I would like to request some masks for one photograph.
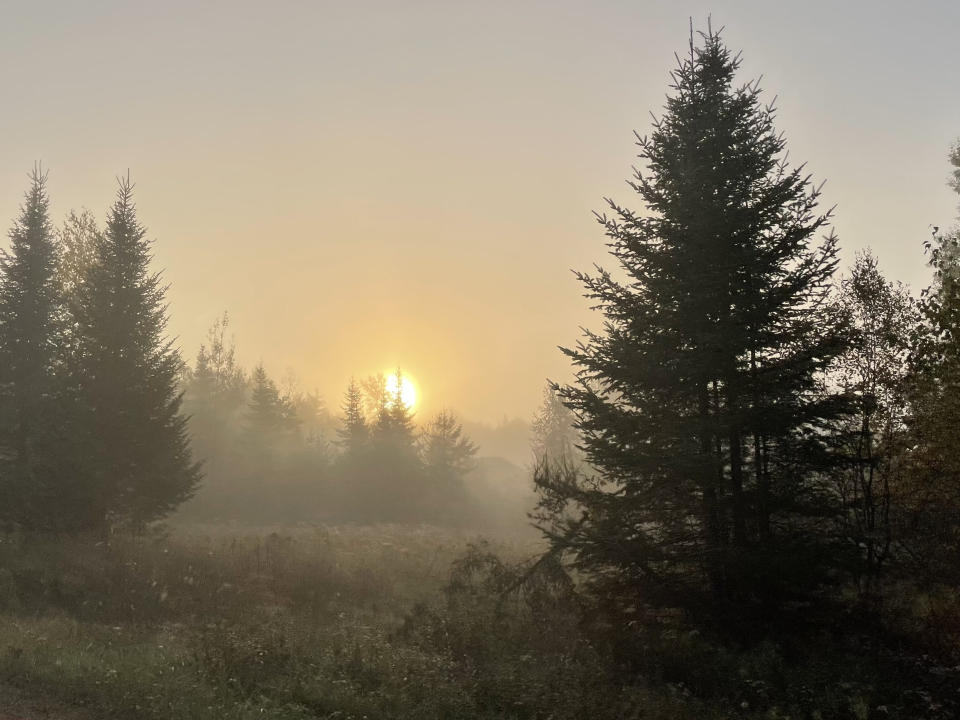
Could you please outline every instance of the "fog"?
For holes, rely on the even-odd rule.
[[[919,288],[927,283],[921,248],[930,224],[948,226],[954,210],[942,163],[960,114],[954,34],[960,12],[952,1],[920,2],[906,12],[900,3],[812,3],[804,8],[738,1],[716,8],[702,2],[494,3],[123,3],[100,1],[9,3],[0,8],[0,58],[8,107],[0,121],[0,218],[14,218],[27,172],[38,159],[49,169],[53,218],[88,206],[101,222],[115,190],[115,177],[129,169],[137,187],[137,202],[169,290],[171,333],[186,356],[193,356],[213,320],[229,310],[244,366],[263,361],[278,377],[290,366],[334,408],[349,378],[402,368],[421,385],[424,415],[449,406],[466,420],[498,423],[505,416],[530,421],[545,379],[566,380],[570,367],[555,347],[574,343],[591,318],[570,268],[588,268],[606,253],[591,212],[604,210],[603,197],[630,199],[624,181],[636,161],[633,132],[647,132],[650,111],[658,114],[691,18],[702,25],[711,11],[732,47],[743,48],[743,77],[759,77],[778,99],[778,125],[817,181],[826,180],[824,205],[837,205],[836,225],[846,265],[858,249],[873,246],[886,273]]]
[[[947,720],[960,716],[960,2],[827,2],[577,1],[394,2],[44,0],[0,4],[0,214],[10,230],[0,245],[0,717],[157,720],[519,720],[722,719]]]

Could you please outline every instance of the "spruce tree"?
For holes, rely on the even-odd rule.
[[[417,498],[418,512],[422,520],[443,523],[460,522],[474,514],[475,504],[471,500],[465,480],[465,475],[477,467],[476,456],[479,449],[463,432],[462,426],[452,412],[444,409],[424,425],[418,436],[424,482]]]
[[[395,381],[395,390],[385,392],[372,428],[374,440],[387,452],[395,452],[398,460],[416,457],[416,436],[411,408],[405,403],[402,396],[403,378],[402,370],[398,368],[394,377]]]
[[[371,456],[371,428],[365,412],[365,393],[360,383],[351,376],[341,407],[340,426],[337,430],[338,438],[335,442],[339,449],[335,464],[335,473],[339,481],[334,485],[332,503],[343,517],[352,520],[366,520],[377,515],[371,511],[372,499],[377,494],[372,489],[378,468],[374,467]]]
[[[97,248],[97,256],[78,288],[75,313],[78,330],[76,367],[77,399],[75,421],[78,453],[82,454],[88,500],[84,509],[84,524],[101,528],[112,522],[128,522],[137,527],[166,515],[192,495],[201,477],[200,464],[192,461],[178,380],[181,364],[179,353],[164,336],[167,321],[165,291],[160,274],[151,272],[150,242],[136,217],[132,186],[127,178],[121,180],[116,202],[109,212],[103,237]]]
[[[443,410],[424,426],[419,435],[420,454],[426,473],[431,480],[448,483],[460,481],[464,475],[474,467],[476,455],[479,449],[463,432],[462,426],[452,412]]]
[[[252,391],[246,414],[246,422],[243,432],[243,437],[248,448],[268,452],[276,449],[284,441],[288,440],[296,434],[299,422],[293,410],[280,396],[275,383],[267,374],[262,362],[254,368],[251,378]]]
[[[0,506],[5,520],[33,527],[58,527],[58,484],[71,474],[63,458],[61,400],[57,376],[62,359],[59,355],[63,332],[63,304],[56,277],[60,252],[49,216],[49,201],[46,187],[47,175],[35,168],[19,217],[10,233],[10,249],[0,255],[0,414],[0,442],[3,446],[0,482]]]
[[[364,398],[362,389],[352,376],[345,392],[343,405],[341,407],[343,414],[340,419],[341,427],[336,430],[339,437],[337,444],[342,450],[345,456],[352,456],[365,446],[369,437],[369,428],[364,413]]]
[[[827,227],[829,214],[817,213],[819,193],[801,169],[786,166],[784,138],[773,130],[774,110],[761,104],[758,85],[733,86],[738,63],[713,31],[678,66],[664,115],[638,144],[648,169],[630,183],[647,207],[643,214],[610,202],[612,217],[601,217],[619,273],[577,274],[605,318],[603,333],[588,333],[576,349],[564,350],[577,368],[577,382],[560,390],[564,403],[576,413],[586,455],[596,474],[588,479],[540,467],[537,479],[549,514],[543,527],[557,550],[565,551],[625,610],[646,602],[676,605],[743,618],[789,595],[799,599],[826,577],[830,560],[832,500],[820,480],[830,461],[827,445],[833,423],[848,410],[845,399],[824,389],[822,373],[848,343],[842,326],[825,302],[836,265],[837,239],[831,234],[818,244],[814,237]]]
[[[416,435],[411,408],[404,403],[401,394],[403,374],[398,369],[396,390],[390,391],[383,375],[372,376],[362,383],[351,382],[346,394],[341,422],[339,446],[343,449],[338,465],[343,495],[342,505],[352,519],[363,521],[394,522],[422,519],[423,473],[417,450]]]

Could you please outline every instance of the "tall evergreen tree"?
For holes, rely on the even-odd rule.
[[[419,435],[420,453],[425,470],[430,479],[443,482],[455,482],[474,467],[476,455],[479,449],[463,432],[462,426],[452,412],[443,410],[424,426]]]
[[[773,130],[774,111],[761,105],[758,85],[733,86],[739,62],[711,31],[674,73],[673,93],[651,136],[638,139],[649,171],[630,183],[649,209],[644,215],[609,202],[614,217],[600,216],[624,281],[601,269],[597,276],[577,275],[605,317],[605,333],[589,333],[577,348],[565,351],[578,369],[578,382],[559,391],[576,415],[588,461],[597,471],[594,477],[575,479],[541,469],[537,479],[550,508],[575,506],[579,513],[558,512],[544,528],[558,550],[564,550],[623,606],[649,602],[697,606],[745,617],[756,600],[769,607],[786,594],[815,586],[825,577],[830,526],[820,518],[832,509],[819,475],[829,460],[825,445],[833,422],[846,411],[846,400],[823,389],[822,373],[846,345],[845,333],[824,302],[836,265],[837,240],[832,234],[818,245],[813,238],[828,224],[828,215],[816,213],[819,193],[799,168],[787,168],[784,139]]]
[[[412,410],[402,398],[403,378],[402,370],[398,368],[394,377],[395,385],[393,391],[386,391],[378,409],[376,419],[372,427],[374,439],[385,451],[397,453],[398,458],[410,459],[416,456],[416,437]]]
[[[250,448],[268,451],[275,449],[283,442],[291,439],[297,431],[299,423],[294,411],[280,396],[275,383],[267,374],[262,361],[254,368],[251,378],[252,392],[246,415],[246,422],[243,433],[244,440]]]
[[[382,375],[372,376],[360,384],[352,380],[345,396],[339,444],[342,449],[338,464],[343,496],[342,504],[349,516],[362,521],[396,522],[422,518],[423,472],[417,449],[417,440],[411,408],[402,400],[402,372],[397,370],[395,390],[388,389],[387,379]]]
[[[361,450],[366,444],[369,437],[369,428],[364,413],[364,398],[362,389],[352,376],[345,394],[342,407],[341,426],[337,431],[339,438],[337,443],[348,457]]]
[[[425,482],[417,490],[419,496],[416,500],[417,511],[421,518],[433,522],[449,523],[461,521],[472,515],[475,508],[464,480],[466,474],[477,467],[476,456],[480,448],[463,433],[463,427],[452,412],[444,409],[423,426],[418,435],[422,473]]]
[[[78,356],[76,360],[78,452],[83,453],[88,496],[85,524],[101,527],[111,521],[129,521],[136,526],[164,516],[193,494],[201,476],[200,465],[191,459],[185,418],[180,412],[182,397],[177,385],[181,364],[179,353],[164,336],[167,321],[165,291],[160,274],[150,272],[151,252],[145,229],[138,222],[129,178],[121,180],[116,202],[110,210],[102,242],[98,244],[96,261],[90,266],[77,293]]]
[[[386,401],[373,424],[370,449],[374,481],[380,483],[381,519],[388,521],[408,521],[424,518],[427,508],[423,468],[418,452],[413,410],[402,398],[403,372],[398,368],[394,376],[394,386],[386,393]]]
[[[68,467],[58,465],[63,459],[60,432],[62,428],[57,380],[58,367],[62,358],[58,357],[63,331],[63,304],[56,280],[60,251],[49,217],[49,202],[46,188],[47,174],[35,168],[19,217],[10,233],[10,249],[0,254],[0,412],[0,441],[3,445],[0,499],[4,519],[32,526],[58,526],[57,518],[49,516],[56,506],[57,482],[70,474]]]

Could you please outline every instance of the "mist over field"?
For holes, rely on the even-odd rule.
[[[10,224],[0,255],[0,718],[402,719],[937,720],[960,717],[960,206],[959,6],[949,2],[774,5],[745,0],[717,10],[704,3],[472,3],[139,3],[46,1],[0,7],[0,64],[7,112],[0,115],[0,213]]]

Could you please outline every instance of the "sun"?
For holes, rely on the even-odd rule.
[[[418,393],[416,385],[409,375],[404,374],[402,378],[400,392],[401,399],[408,409],[412,409],[416,407],[418,400]],[[397,377],[395,371],[387,376],[387,391],[391,396],[395,394],[397,389]]]

